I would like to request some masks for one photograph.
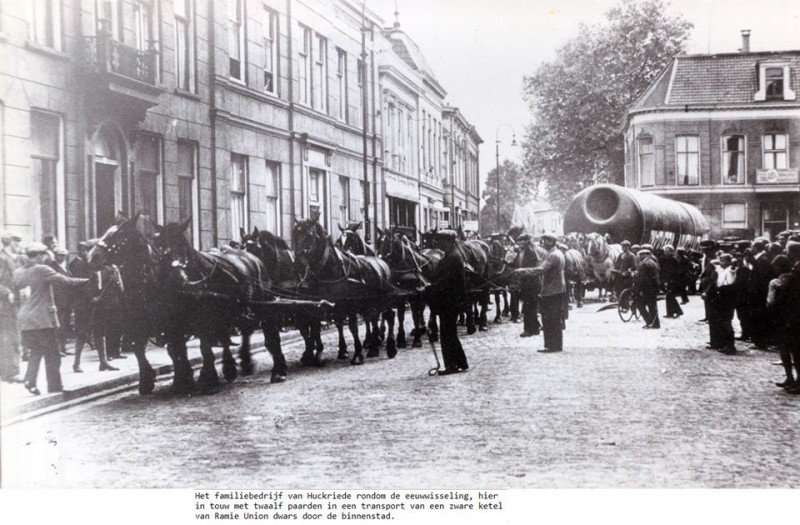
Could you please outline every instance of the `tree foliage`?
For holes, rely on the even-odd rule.
[[[497,193],[498,171],[495,167],[489,172],[486,184],[482,195],[484,203],[480,216],[481,232],[484,235],[494,232],[506,232],[510,226],[515,205],[525,205],[530,199],[534,190],[533,178],[516,162],[506,160],[500,167],[499,173],[500,177],[500,225],[497,221]]]
[[[581,24],[578,35],[559,49],[553,61],[542,64],[534,74],[524,79],[524,97],[532,112],[533,122],[528,126],[523,143],[525,171],[532,173],[536,183],[544,183],[550,201],[557,206],[565,206],[574,194],[583,188],[599,182],[623,182],[624,151],[621,127],[626,111],[675,57],[683,51],[693,25],[680,16],[670,16],[663,0],[623,0],[621,4],[607,12],[604,23],[596,26]]]

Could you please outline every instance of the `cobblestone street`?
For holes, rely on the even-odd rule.
[[[797,487],[800,475],[791,459],[800,452],[798,399],[773,386],[783,375],[775,353],[756,351],[740,343],[738,355],[726,356],[704,349],[707,333],[699,298],[694,296],[680,320],[662,319],[662,330],[641,330],[641,322],[622,323],[613,309],[597,313],[599,302],[571,312],[562,354],[540,354],[541,338],[519,339],[520,325],[507,322],[486,332],[462,337],[471,368],[466,374],[430,378],[426,372],[435,363],[429,347],[401,350],[393,361],[383,355],[358,368],[333,360],[323,369],[300,369],[296,345],[286,351],[291,367],[287,383],[269,384],[269,354],[259,354],[258,375],[226,386],[214,396],[171,397],[163,383],[152,397],[125,394],[3,428],[3,482],[6,487],[182,487],[219,486],[383,488],[682,487]],[[326,333],[326,355],[335,358],[334,330]]]

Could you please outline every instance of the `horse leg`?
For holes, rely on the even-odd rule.
[[[168,353],[173,361],[174,377],[170,392],[178,395],[190,393],[194,387],[194,379],[192,370],[188,360],[186,344],[183,334],[177,334],[177,336],[173,336],[167,346]]]
[[[501,317],[502,313],[500,305],[500,291],[495,289],[494,294],[495,313],[495,317],[493,322],[496,324],[501,324]]]
[[[265,340],[265,345],[273,360],[273,366],[271,374],[271,383],[281,383],[286,381],[288,370],[287,364],[284,356],[282,352],[280,334],[280,326],[276,319],[270,319],[261,324]]]
[[[386,344],[387,357],[391,359],[395,357],[397,353],[397,349],[394,335],[395,313],[393,309],[388,309],[383,312],[382,317],[388,325]]]
[[[439,342],[439,331],[437,319],[437,314],[432,311],[430,313],[428,325],[429,335],[430,340],[434,342]]]
[[[364,363],[364,357],[362,352],[363,348],[359,339],[358,330],[358,319],[357,314],[351,313],[348,317],[348,324],[354,343],[354,355],[351,361],[351,365],[359,365]]]
[[[479,294],[480,311],[479,322],[479,331],[488,331],[488,318],[487,313],[490,296],[489,291],[487,290]],[[499,312],[499,304],[497,308]],[[476,303],[476,307],[478,306]]]
[[[133,352],[137,360],[139,371],[139,391],[140,395],[145,395],[149,394],[153,391],[155,384],[155,372],[146,357],[146,349],[148,342],[147,336],[139,336],[134,339],[130,339],[127,335],[123,337],[123,344],[126,344]]]
[[[343,316],[335,318],[335,322],[338,333],[338,340],[339,338],[338,347],[339,349],[337,359],[348,359],[348,353],[346,341],[344,337],[344,324],[345,320]],[[356,338],[354,341],[354,346],[361,348],[360,341]],[[356,329],[356,334],[358,333]]]
[[[396,344],[397,348],[406,348],[407,346],[404,325],[405,314],[406,308],[405,301],[401,300],[398,305],[397,310],[397,324],[398,322]],[[412,325],[414,315],[413,310],[413,306],[411,306],[412,318]],[[414,336],[414,330],[412,330],[412,336]]]
[[[220,383],[215,364],[215,359],[212,346],[207,338],[201,338],[200,346],[203,362],[198,381],[200,385],[200,390],[202,394],[211,394],[216,392]],[[229,345],[225,342],[224,347],[224,352],[230,353]]]
[[[511,316],[510,315],[510,310],[509,295],[507,291],[503,289],[502,294],[504,305],[502,316],[507,317]]]
[[[416,302],[411,304],[412,321],[414,326],[413,335],[412,348],[418,348],[422,346],[421,338],[425,331],[424,318],[424,303],[420,302]]]
[[[222,362],[223,360],[223,375],[227,382],[231,382],[237,378],[238,374],[236,361],[233,357],[230,347],[227,344],[223,346]],[[242,350],[245,345],[246,340],[247,342],[248,350],[247,351],[249,354],[249,337],[242,334],[242,344],[240,347],[240,357],[244,351]]]
[[[474,296],[471,292],[468,296],[468,300],[466,310],[466,318],[467,334],[474,334],[477,330],[475,319],[476,317]]]
[[[300,361],[303,366],[310,366],[314,364],[314,360],[315,342],[312,333],[312,323],[308,320],[298,315],[296,322],[298,328],[304,341],[305,349],[301,357]]]
[[[368,316],[363,316],[364,320],[366,335],[365,333],[364,346],[368,350],[366,356],[369,357],[377,357],[379,354],[379,350],[380,342],[378,332],[378,314],[371,314]]]

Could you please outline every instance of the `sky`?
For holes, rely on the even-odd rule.
[[[420,47],[440,83],[448,93],[445,101],[459,108],[484,140],[480,150],[481,190],[489,170],[496,168],[496,146],[501,163],[506,159],[521,160],[521,147],[511,147],[512,133],[519,141],[531,119],[530,112],[522,97],[523,77],[534,73],[540,65],[553,59],[558,48],[576,35],[580,21],[592,25],[603,21],[605,13],[620,0],[366,0],[368,8],[383,18],[387,26],[393,23],[396,6],[401,27]],[[751,29],[750,46],[752,51],[800,49],[800,0],[671,0],[667,8],[670,13],[679,14],[694,24],[688,47],[689,54],[736,52],[741,46],[741,29]]]

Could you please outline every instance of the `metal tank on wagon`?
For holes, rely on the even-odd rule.
[[[585,189],[578,193],[565,210],[564,221],[564,232],[609,234],[612,244],[627,240],[634,244],[651,244],[655,250],[661,248],[668,244],[697,251],[700,247],[700,242],[707,238],[709,229],[708,222],[699,210],[692,205],[632,189],[610,184],[598,184]]]

